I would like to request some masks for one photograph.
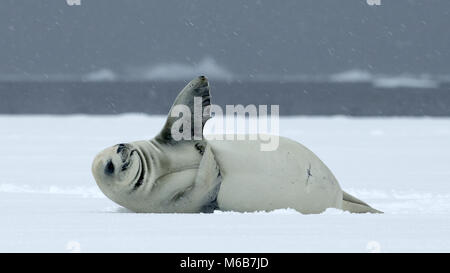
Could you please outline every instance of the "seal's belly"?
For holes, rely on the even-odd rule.
[[[292,208],[304,213],[319,213],[330,207],[340,208],[342,204],[342,191],[335,177],[322,161],[313,153],[302,145],[286,138],[280,137],[278,150],[272,151],[260,151],[261,144],[259,140],[209,140],[214,154],[220,168],[223,179],[217,199],[220,209],[245,212],[264,210],[272,210],[282,208]]]

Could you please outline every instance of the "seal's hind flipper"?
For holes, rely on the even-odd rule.
[[[210,113],[210,90],[207,78],[203,76],[199,76],[187,84],[179,94],[175,100],[170,110],[166,123],[161,132],[157,137],[159,141],[166,142],[193,140],[203,140],[203,128],[207,120],[211,118]]]
[[[344,211],[348,211],[352,213],[384,213],[371,207],[366,203],[349,194],[345,192],[343,192],[343,199],[342,208]]]

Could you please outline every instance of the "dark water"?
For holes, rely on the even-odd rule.
[[[211,85],[212,103],[223,106],[227,104],[280,105],[280,115],[338,115],[361,116],[450,116],[450,84],[442,84],[437,88],[400,88],[390,89],[373,87],[371,83],[287,82],[283,83],[275,82],[234,82],[230,83],[222,82],[216,82]],[[178,82],[0,82],[0,114],[116,114],[133,112],[166,115],[174,99],[186,82]]]

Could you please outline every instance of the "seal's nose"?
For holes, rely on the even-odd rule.
[[[128,149],[127,145],[122,143],[117,145],[118,146],[116,152],[117,153],[122,153],[123,151]]]
[[[121,161],[124,162],[128,159],[131,153],[130,145],[126,144],[118,144],[117,147],[116,154],[120,156]]]

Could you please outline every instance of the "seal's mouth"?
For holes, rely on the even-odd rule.
[[[133,187],[132,192],[139,188],[143,183],[145,175],[145,169],[143,166],[143,164],[141,156],[137,150],[136,149],[131,151],[129,158],[131,158],[134,152],[136,153],[139,163],[139,170],[136,175],[136,177],[138,177],[136,182]]]

